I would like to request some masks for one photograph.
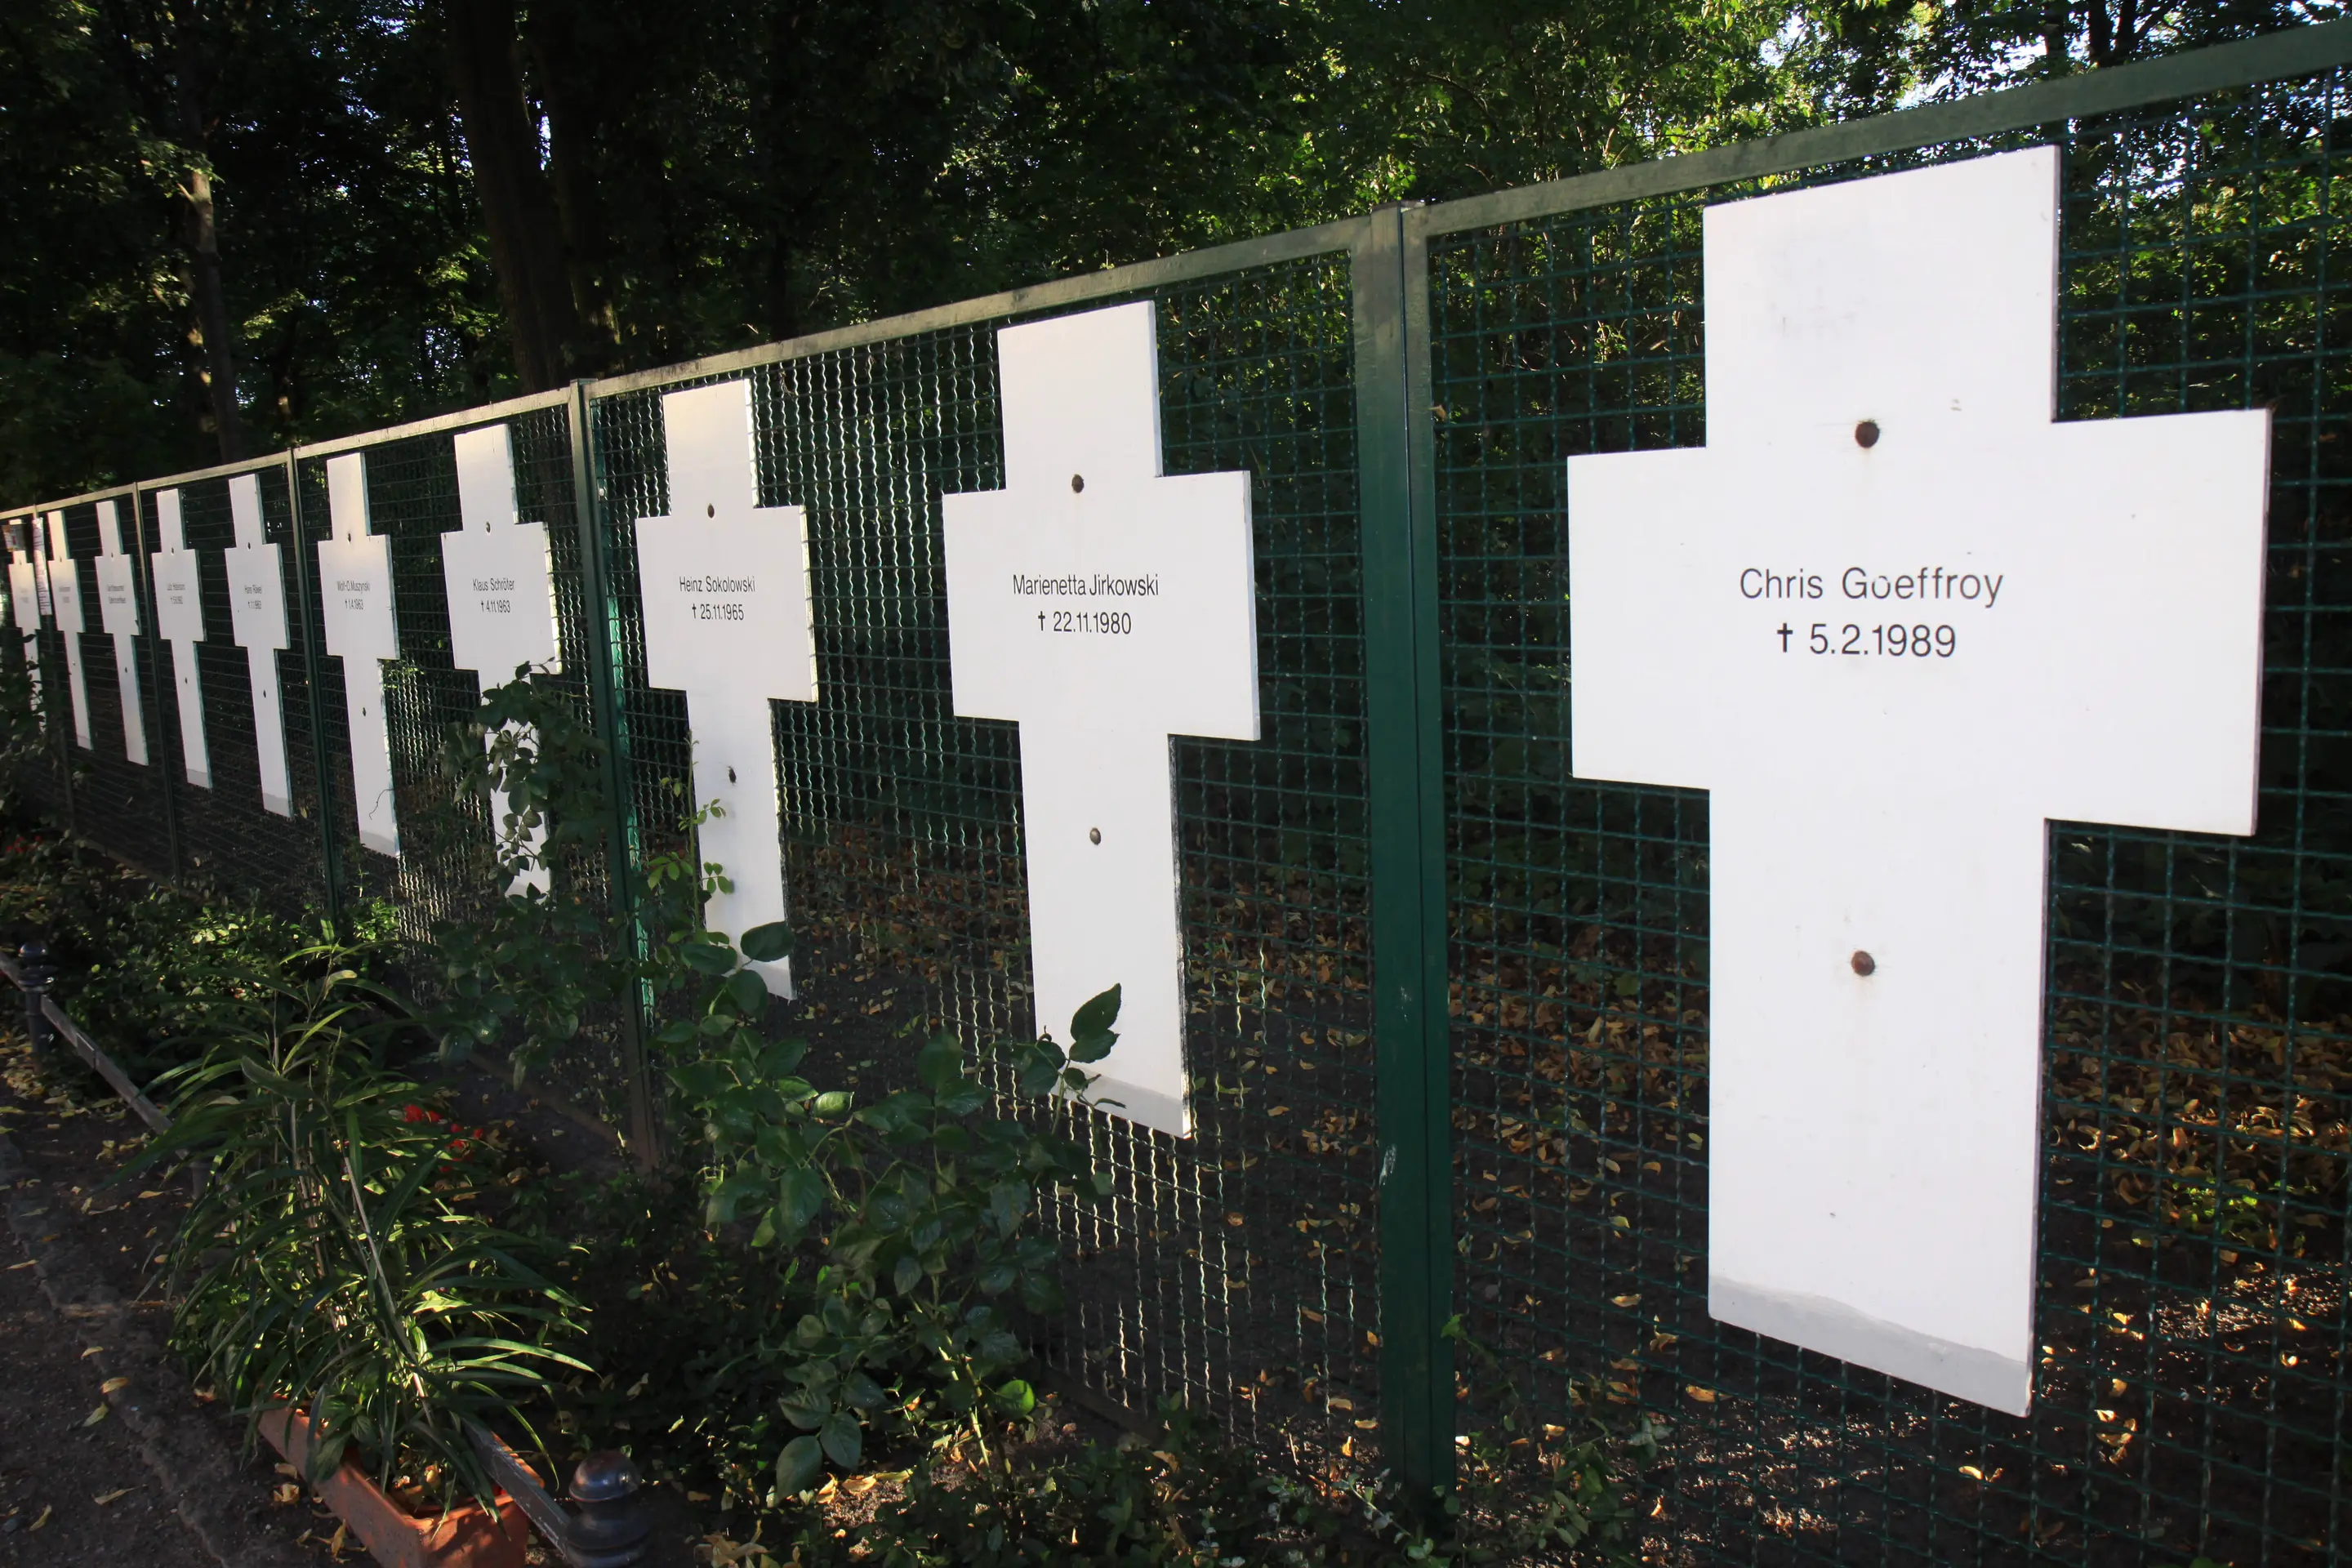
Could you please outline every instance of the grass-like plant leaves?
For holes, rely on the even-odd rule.
[[[462,1490],[488,1505],[496,1490],[467,1441],[467,1425],[505,1426],[537,1442],[519,1407],[544,1387],[551,1367],[585,1368],[558,1347],[576,1332],[582,1308],[534,1264],[537,1244],[498,1228],[484,1215],[463,1140],[417,1109],[425,1093],[416,1083],[375,1065],[373,1009],[352,969],[291,963],[279,974],[256,978],[198,1062],[166,1079],[173,1126],[144,1156],[151,1163],[209,1159],[213,1172],[173,1243],[169,1260],[177,1296],[173,1341],[218,1394],[252,1422],[280,1404],[299,1407],[312,1423],[314,1480],[358,1449],[383,1485],[437,1467],[443,1507]]]

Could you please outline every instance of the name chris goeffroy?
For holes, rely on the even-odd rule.
[[[1828,596],[1831,583],[1848,601],[1934,602],[1944,607],[1995,608],[2006,580],[2004,574],[1980,571],[1963,572],[1939,565],[1922,565],[1909,572],[1881,572],[1853,564],[1832,574],[1797,567],[1784,571],[1750,565],[1739,573],[1737,587],[1743,599],[1820,600]],[[1771,631],[1783,653],[1801,650],[1815,656],[1948,658],[1956,654],[1959,638],[1953,625],[1939,622],[1813,623],[1803,629],[1785,622]]]

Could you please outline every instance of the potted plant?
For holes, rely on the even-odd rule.
[[[381,997],[362,982],[344,951],[322,948],[255,980],[198,1062],[168,1079],[173,1123],[144,1158],[209,1160],[212,1174],[184,1219],[168,1257],[176,1296],[173,1340],[199,1375],[289,1458],[383,1563],[520,1564],[522,1523],[483,1468],[467,1429],[506,1426],[537,1441],[519,1406],[543,1389],[551,1367],[586,1368],[559,1347],[578,1332],[580,1306],[536,1266],[533,1242],[499,1228],[483,1211],[482,1145],[427,1110],[418,1084],[380,1066]]]

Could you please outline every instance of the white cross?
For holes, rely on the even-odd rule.
[[[1091,1092],[1129,1120],[1178,1137],[1190,1135],[1183,1052],[1185,1010],[1170,736],[1259,737],[1249,474],[1162,477],[1154,310],[1148,301],[1007,328],[998,333],[1007,488],[942,498],[954,711],[1018,722],[1036,1023],[1058,1036],[1080,1005],[1115,984],[1122,988],[1118,1042]]]
[[[34,544],[38,526],[37,519],[28,518],[9,524],[10,562],[8,568],[12,617],[20,637],[29,688],[37,710],[41,703],[42,689],[38,635],[47,605],[47,591],[34,556]]]
[[[141,628],[135,584],[136,557],[123,551],[119,504],[110,498],[96,503],[101,553],[94,564],[100,588],[102,626],[112,641],[126,759],[142,767],[148,761],[134,641]]]
[[[558,640],[546,524],[520,522],[508,425],[500,424],[459,433],[454,439],[461,527],[441,538],[454,666],[477,671],[485,692],[511,681],[521,666],[558,668]],[[549,871],[537,859],[547,831],[543,823],[529,835],[531,865],[516,879],[509,893],[550,887]],[[503,838],[509,816],[505,794],[492,791],[492,829]]]
[[[719,807],[697,831],[700,859],[719,863],[732,888],[709,899],[704,913],[709,928],[740,940],[745,931],[785,919],[780,810],[771,700],[815,701],[817,689],[803,508],[758,506],[750,384],[738,380],[666,395],[663,401],[670,513],[639,521],[635,532],[649,686],[684,690],[692,731],[695,804]],[[753,964],[772,994],[792,996],[790,961]]]
[[[327,471],[332,537],[317,544],[324,638],[329,653],[343,660],[347,730],[358,826],[363,847],[394,858],[400,854],[383,663],[399,657],[387,537],[371,533],[363,456],[354,452],[328,459]]]
[[[152,553],[157,634],[172,647],[184,774],[193,785],[209,789],[211,783],[195,644],[205,640],[199,556],[185,548],[180,491],[167,488],[155,495],[160,550]]]
[[[2248,834],[2255,804],[2268,422],[2262,411],[2054,424],[2058,153],[2042,148],[1710,207],[1704,216],[1707,447],[1568,462],[1573,766],[1577,776],[1710,790],[1709,1310],[1718,1319],[2015,1414],[2031,1405],[2048,820]]]
[[[257,478],[241,474],[229,479],[229,493],[236,545],[224,551],[234,640],[247,652],[258,774],[265,810],[286,817],[293,815],[277,655],[289,647],[279,548],[266,540]]]
[[[46,515],[48,554],[43,571],[48,585],[53,616],[63,637],[68,669],[69,697],[76,742],[86,750],[93,748],[80,639],[84,630],[79,565],[68,554],[63,512],[51,512]]]

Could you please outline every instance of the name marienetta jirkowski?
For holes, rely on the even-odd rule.
[[[1907,572],[1885,572],[1854,564],[1841,570],[1832,579],[1803,568],[1782,571],[1750,566],[1739,573],[1738,590],[1748,599],[1822,599],[1830,581],[1834,581],[1844,599],[1856,600],[1956,601],[1992,608],[2005,582],[2005,573],[1957,572],[1942,566],[1921,566]]]
[[[1058,576],[1032,576],[1015,573],[1012,576],[1012,592],[1018,596],[1102,597],[1156,596],[1160,594],[1160,579],[1157,574],[1123,577],[1104,574],[1074,574]]]

